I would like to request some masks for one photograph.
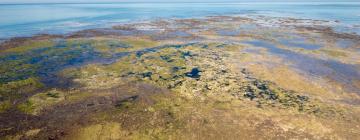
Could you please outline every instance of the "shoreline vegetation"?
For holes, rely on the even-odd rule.
[[[336,32],[331,25],[334,21],[257,16],[209,16],[201,18],[169,19],[159,19],[104,28],[89,29],[62,35],[50,35],[44,34],[31,37],[16,37],[3,41],[0,46],[0,139],[160,139],[345,139],[356,139],[360,136],[360,36],[356,34]]]

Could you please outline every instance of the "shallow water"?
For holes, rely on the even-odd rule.
[[[336,42],[336,46],[341,48],[345,48],[343,49],[348,48],[349,48],[355,45],[355,43],[353,41],[344,39],[338,39]]]
[[[280,57],[288,62],[295,68],[301,71],[306,73],[310,76],[329,78],[333,80],[337,81],[347,86],[347,90],[353,92],[360,93],[359,89],[352,85],[352,81],[360,80],[360,73],[357,68],[360,66],[347,64],[333,60],[324,60],[309,56],[309,55],[302,54],[279,48],[275,45],[271,43],[265,41],[259,40],[253,40],[249,41],[242,42],[257,47],[265,48],[272,54]]]
[[[321,48],[322,46],[318,44],[309,43],[305,43],[307,42],[303,39],[293,40],[281,39],[279,42],[283,45],[290,47],[303,48],[301,49],[312,50],[316,50]]]
[[[0,5],[0,38],[6,38],[22,36],[28,36],[40,33],[51,33],[60,34],[85,29],[101,27],[107,27],[122,23],[126,23],[159,18],[172,18],[170,17],[183,18],[200,17],[212,15],[241,14],[247,15],[251,14],[271,16],[282,17],[308,18],[313,19],[322,19],[334,21],[336,20],[342,22],[335,29],[347,32],[355,32],[360,33],[360,27],[355,27],[356,24],[360,23],[360,3],[351,3],[262,3],[155,3],[122,3],[100,4],[34,4],[28,5],[22,4],[12,5],[6,4]]]
[[[223,36],[236,36],[240,34],[240,31],[238,30],[220,30],[216,31],[218,35]]]

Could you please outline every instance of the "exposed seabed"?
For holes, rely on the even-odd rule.
[[[240,139],[355,139],[360,137],[360,35],[337,32],[333,30],[331,21],[268,17],[210,16],[204,18],[182,19],[161,19],[139,23],[127,24],[106,28],[86,30],[63,35],[41,35],[25,38],[15,38],[1,42],[0,69],[0,136],[6,139]]]

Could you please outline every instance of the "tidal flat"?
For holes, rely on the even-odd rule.
[[[30,37],[17,37],[1,42],[0,48],[0,139],[63,139],[68,140],[95,139],[247,139],[337,139],[355,140],[360,138],[360,36],[357,34],[338,32],[333,29],[334,21],[258,16],[232,16],[209,16],[201,18],[180,19],[176,18],[159,19],[127,24],[116,25],[110,28],[100,28],[84,30],[62,35],[53,35],[43,34]]]

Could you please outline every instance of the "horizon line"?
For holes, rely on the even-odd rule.
[[[302,4],[308,4],[312,3],[316,4],[327,3],[339,3],[337,4],[346,3],[360,3],[360,0],[359,2],[355,1],[332,1],[322,2],[324,1],[306,2],[290,1],[284,2],[279,1],[273,2],[266,2],[262,1],[248,2],[162,2],[159,1],[155,2],[62,2],[64,3],[58,2],[45,2],[47,3],[41,2],[28,2],[22,3],[24,2],[18,3],[0,3],[0,5],[46,5],[65,4],[115,4],[134,3],[144,3],[148,4],[155,3],[164,3],[168,4],[175,3],[200,3],[198,4],[205,3],[209,3],[213,4],[220,3],[227,3],[232,4],[230,3],[239,4],[256,4],[254,3],[261,4]]]

